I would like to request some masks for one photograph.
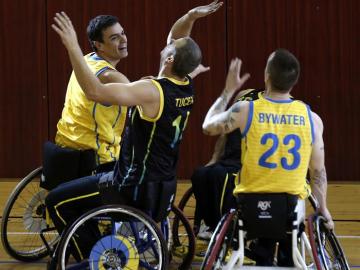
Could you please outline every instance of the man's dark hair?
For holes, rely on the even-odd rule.
[[[299,77],[300,71],[300,66],[299,62],[295,56],[286,49],[279,49],[274,52],[272,56],[268,61],[266,71],[269,75],[271,85],[273,89],[282,92],[288,92],[297,82]]]
[[[186,41],[184,45],[176,48],[172,70],[173,73],[177,76],[182,78],[184,77],[196,69],[197,67],[201,62],[202,58],[202,54],[200,49],[198,45],[192,38],[188,37],[184,39]]]
[[[118,18],[114,16],[110,15],[100,15],[90,20],[90,21],[87,28],[87,33],[89,41],[91,46],[94,51],[98,51],[94,43],[94,41],[103,42],[103,35],[102,31],[107,28],[119,22]]]

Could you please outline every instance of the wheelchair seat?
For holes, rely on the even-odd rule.
[[[246,233],[246,239],[249,240],[256,238],[282,239],[286,238],[287,233],[291,232],[293,228],[293,222],[298,218],[295,210],[298,200],[297,196],[283,193],[266,194],[262,193],[248,193],[244,194],[240,194],[237,199],[239,212],[239,218],[243,220],[243,228]]]

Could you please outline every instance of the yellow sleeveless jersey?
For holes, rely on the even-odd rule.
[[[306,178],[312,147],[312,142],[314,134],[310,108],[305,103],[295,100],[273,100],[265,98],[261,95],[259,99],[255,101],[250,101],[249,114],[245,130],[242,134],[242,152],[241,161],[242,165],[240,181],[234,189],[234,193],[287,193],[297,195],[304,200],[310,193],[310,187],[307,183]]]
[[[94,149],[97,154],[97,160],[98,164],[109,162],[116,160],[119,156],[121,136],[126,119],[127,107],[113,106],[99,103],[88,100],[78,83],[74,72],[72,72],[67,89],[64,108],[63,107],[62,116],[57,125],[57,132],[55,140],[56,144],[61,146],[80,150],[89,149]],[[88,65],[94,74],[98,76],[107,69],[115,69],[112,65],[92,52],[84,57]]]

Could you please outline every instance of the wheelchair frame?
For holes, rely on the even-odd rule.
[[[313,258],[315,266],[320,270],[322,266],[327,270],[332,269],[323,263],[329,260],[329,255],[330,251],[325,251],[325,243],[336,253],[341,265],[336,269],[350,269],[344,253],[333,231],[329,231],[320,223],[324,223],[324,218],[315,214],[308,217],[307,221],[308,225],[308,232],[309,238],[307,238],[305,232],[303,232],[303,243],[300,248],[300,253],[303,254],[306,248],[309,252],[308,243],[311,247],[315,247],[322,245],[320,249],[316,248],[312,248],[309,255]],[[197,212],[196,207],[193,202],[189,206],[189,200],[194,197],[192,187],[190,187],[184,194],[179,203],[179,208],[186,214],[188,219],[193,222],[194,231],[200,227],[201,222],[201,218]],[[317,202],[313,196],[309,196],[309,202],[316,213],[318,206]],[[223,219],[219,222],[218,226],[221,226]],[[211,249],[212,241],[207,249]],[[225,216],[229,215],[228,212]]]
[[[18,260],[27,262],[38,260],[47,256],[51,253],[53,246],[59,241],[59,237],[54,228],[52,228],[47,221],[44,200],[39,194],[48,191],[41,189],[38,182],[33,180],[41,177],[42,166],[33,171],[20,181],[11,194],[5,206],[1,226],[1,237],[3,245],[9,255]],[[22,234],[33,234],[35,238],[33,246],[26,250],[22,250],[18,247],[13,245],[8,236],[8,226],[12,219],[19,219],[21,225],[25,227],[21,216],[11,216],[12,211],[17,201],[21,199],[21,193],[30,186],[34,185],[31,195],[37,201],[32,212],[32,218],[40,220],[41,225],[41,230],[37,230],[36,232],[32,232],[24,228]],[[179,259],[179,265],[178,269],[189,269],[195,252],[195,237],[188,221],[181,211],[177,207],[173,205],[171,209],[174,215],[172,219],[174,224],[176,218],[176,230],[170,229],[171,223],[168,219],[161,222],[162,231],[168,242],[168,247],[172,253],[178,248],[185,244],[187,253],[182,255],[181,259],[179,256],[170,254],[173,261]],[[49,234],[56,236],[48,242]],[[19,212],[26,210],[27,206]],[[182,235],[177,234],[182,230]],[[45,221],[47,226],[43,226]],[[183,228],[179,230],[179,226]]]
[[[336,257],[337,269],[341,269],[346,270],[350,269],[344,254],[333,232],[326,229],[324,225],[325,219],[317,214],[312,216],[308,220],[310,241],[302,228],[300,228],[300,224],[304,222],[304,218],[293,221],[292,234],[292,257],[296,269],[311,269],[315,266],[317,270],[327,269],[328,270],[333,269],[329,259],[328,254],[320,240],[321,236],[330,239],[333,251],[337,253]],[[256,267],[248,266],[243,266],[245,251],[245,244],[244,239],[246,234],[243,228],[243,222],[239,217],[239,210],[233,209],[224,216],[219,223],[211,239],[201,268],[202,270],[219,269],[227,270],[228,269],[256,269]],[[310,266],[307,264],[305,259],[306,249],[313,262]],[[309,197],[311,203],[316,211],[316,201],[313,197]],[[233,249],[230,258],[228,258],[228,252]],[[237,242],[238,249],[232,247]],[[314,228],[313,219],[316,225]]]

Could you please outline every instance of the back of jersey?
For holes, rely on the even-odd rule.
[[[300,101],[294,100],[273,100],[265,98],[261,95],[260,99],[250,103],[249,115],[246,127],[242,135],[242,156],[241,158],[242,166],[240,182],[235,188],[234,193],[264,193],[287,193],[297,195],[301,198],[306,198],[310,192],[310,188],[307,183],[306,176],[312,149],[313,131],[313,126],[310,109],[307,105]]]

